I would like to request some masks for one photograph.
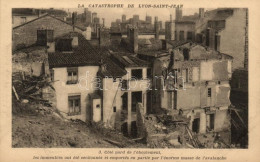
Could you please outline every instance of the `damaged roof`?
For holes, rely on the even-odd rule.
[[[126,67],[147,67],[151,65],[152,64],[148,62],[140,59],[134,55],[133,54],[121,53],[113,53],[112,56],[113,56],[113,60],[121,65],[121,66]]]
[[[225,20],[229,17],[233,15],[233,9],[219,9],[214,17],[210,20],[208,21],[218,21]]]

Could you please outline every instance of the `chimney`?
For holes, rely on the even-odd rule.
[[[47,37],[47,52],[50,53],[54,53],[55,51],[55,46],[54,37],[54,33],[53,29],[46,29]]]
[[[126,15],[122,15],[122,22],[125,22],[126,20]]]
[[[72,48],[77,48],[78,46],[78,33],[74,32],[71,32],[72,43],[71,41]]]
[[[204,18],[205,14],[204,12],[204,8],[199,8],[199,18]]]
[[[92,30],[90,26],[88,26],[87,28],[86,26],[85,36],[86,40],[91,40],[91,30]]]
[[[107,29],[101,27],[100,29],[99,27],[99,46],[102,47],[110,45],[110,37],[109,30],[105,30]]]
[[[136,53],[138,52],[138,29],[135,27],[131,28],[129,30],[129,35],[130,37],[129,36],[131,52]]]
[[[73,12],[72,15],[72,19],[73,31],[75,30],[75,26],[77,17],[77,12]]]
[[[176,16],[175,20],[178,21],[182,19],[182,8],[176,8]]]
[[[168,40],[175,40],[175,24],[172,20],[172,22],[165,22],[165,39]]]
[[[105,20],[106,19],[102,18],[103,27],[105,27]]]
[[[155,39],[157,39],[158,41],[159,37],[159,25],[158,18],[156,15],[154,24],[155,34]]]
[[[38,17],[42,16],[41,15],[41,10],[39,8],[38,13]]]

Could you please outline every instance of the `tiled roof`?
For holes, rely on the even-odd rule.
[[[99,75],[100,74],[104,77],[121,77],[127,73],[125,69],[121,67],[112,60],[110,52],[106,49],[100,49],[100,51],[102,54],[102,66],[104,66],[104,69],[101,68],[99,71]]]
[[[48,54],[48,56],[49,64],[50,68],[59,67],[63,67],[84,66],[102,66],[105,68],[100,68],[99,73],[100,74],[105,77],[105,76],[110,77],[120,77],[126,74],[126,72],[124,68],[122,68],[111,59],[111,55],[109,51],[105,48],[95,48],[85,39],[83,35],[82,35],[78,33],[78,44],[79,42],[78,48],[73,49],[73,51],[69,53],[65,52],[67,53],[57,52]],[[68,33],[58,38],[59,39],[69,38],[72,33]]]
[[[99,51],[94,49],[90,44],[84,37],[83,35],[77,33],[78,35],[78,47],[74,49],[72,50],[74,51],[64,53],[62,52],[57,52],[48,54],[48,56],[49,64],[50,68],[57,67],[62,67],[77,66],[90,65],[94,65],[98,66],[99,64],[100,59],[101,59]],[[61,37],[62,38],[66,37],[69,35],[67,34]]]

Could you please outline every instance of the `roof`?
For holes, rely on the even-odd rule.
[[[214,17],[208,21],[219,21],[224,20],[233,15],[233,9],[219,9]]]
[[[183,61],[183,51],[184,49],[188,49],[189,50],[190,60],[203,60],[220,59],[233,59],[233,57],[223,53],[221,53],[215,50],[209,49],[203,45],[192,42],[187,46],[187,45],[182,47],[182,45],[176,46],[174,51],[175,59],[178,60]],[[183,45],[185,45],[184,43]]]
[[[115,63],[111,57],[112,57],[110,53],[107,49],[100,49],[100,51],[102,54],[102,65],[104,68],[99,70],[99,74],[100,74],[104,77],[111,77],[115,78],[118,77],[122,77],[122,76],[127,74],[127,71],[123,68],[119,66],[119,65]]]
[[[151,63],[148,62],[140,59],[134,55],[133,54],[121,53],[114,53],[112,54],[113,58],[113,62],[114,61],[120,65],[125,68],[126,67],[146,67],[150,66]]]
[[[102,66],[105,68],[100,68],[99,73],[101,75],[104,77],[120,77],[126,74],[127,73],[125,69],[121,67],[116,63],[112,60],[110,52],[105,48],[95,48],[85,39],[83,35],[77,33],[78,37],[78,41],[79,43],[78,48],[74,49],[71,53],[67,53],[57,52],[48,54],[49,66],[50,68],[61,67],[85,66]],[[75,35],[75,33],[68,33],[56,39],[66,39],[70,38],[71,35]]]
[[[44,14],[46,15],[43,15],[37,18],[22,24],[14,27],[12,28],[15,29],[30,23],[36,21],[45,17],[48,16],[58,20],[66,24],[73,26],[73,25],[56,17],[48,14]],[[77,26],[74,27],[77,28],[83,31],[86,30]]]
[[[12,11],[12,16],[17,16],[15,15],[24,16],[31,16],[38,15],[39,11],[39,9],[25,8],[13,8]]]
[[[181,46],[188,43],[192,43],[192,41],[188,40],[181,41],[171,40],[165,40],[166,42],[173,46],[173,48],[175,48],[179,46]]]
[[[90,43],[84,38],[84,36],[78,33],[77,32],[78,38],[78,47],[74,49],[73,50],[72,52],[68,53],[59,52],[51,53],[48,54],[48,59],[50,68],[59,67],[66,67],[81,66],[88,65],[99,66],[99,62],[101,58],[100,55],[99,51],[98,51],[92,47]],[[68,37],[68,34],[65,35],[60,38]]]

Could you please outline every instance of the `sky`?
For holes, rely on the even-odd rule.
[[[105,26],[109,27],[111,26],[111,22],[116,20],[117,19],[121,19],[123,13],[124,14],[125,14],[127,19],[131,18],[134,16],[132,15],[138,14],[140,19],[142,20],[146,20],[145,19],[146,14],[150,16],[152,16],[152,21],[154,21],[154,17],[157,16],[158,16],[159,21],[163,21],[163,25],[164,23],[164,22],[169,20],[170,18],[170,14],[172,14],[174,20],[175,16],[175,9],[148,9],[132,8],[134,9],[126,8],[119,8],[115,9],[111,8],[104,8],[100,9],[96,8],[90,8],[89,11],[98,13],[97,14],[101,21],[103,17],[104,19],[105,17]],[[192,15],[197,12],[198,14],[199,9],[197,8],[183,8],[183,16],[190,15]],[[64,10],[72,12],[77,11],[78,13],[82,13],[84,10],[84,8],[77,8],[71,9],[73,8],[69,9],[64,9]],[[212,10],[206,8],[205,11],[208,10]]]

